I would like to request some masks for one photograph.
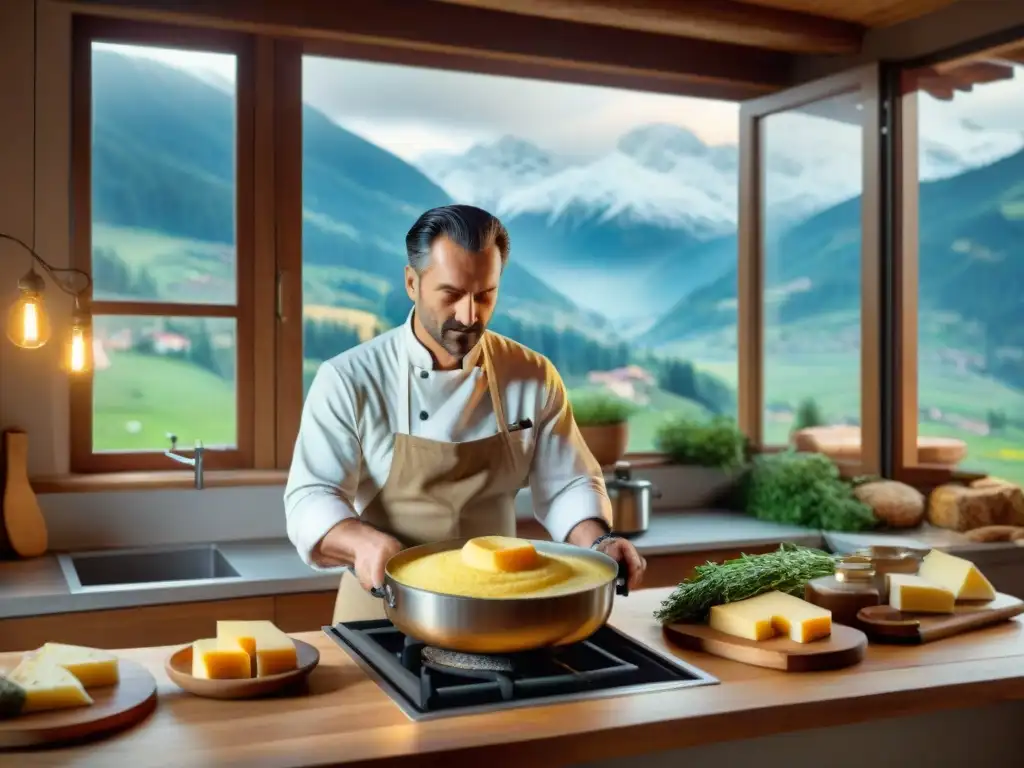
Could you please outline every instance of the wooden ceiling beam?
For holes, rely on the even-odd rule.
[[[738,0],[432,0],[443,3],[570,22],[617,28],[807,54],[854,54],[860,51],[865,28],[857,24],[805,13],[749,4]]]
[[[696,39],[683,46],[674,38],[630,30],[586,25],[421,0],[213,0],[71,0],[66,4],[77,12],[139,20],[215,27],[276,36],[295,37],[316,43],[317,51],[334,51],[334,55],[542,78],[725,99],[743,99],[775,91],[787,85],[793,56],[780,52]]]

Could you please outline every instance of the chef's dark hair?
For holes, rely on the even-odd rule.
[[[430,248],[438,237],[445,236],[461,247],[472,253],[482,251],[493,243],[499,248],[503,268],[507,261],[510,247],[509,234],[499,219],[486,211],[470,205],[454,204],[428,210],[419,217],[406,235],[406,245],[409,265],[420,274],[427,267],[430,257]]]

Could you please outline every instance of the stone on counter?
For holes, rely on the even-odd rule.
[[[958,531],[966,531],[987,526],[1002,525],[1024,525],[1024,492],[1019,486],[994,478],[984,478],[967,486],[948,484],[935,488],[929,496],[927,514],[929,522],[936,526]]]
[[[871,507],[877,517],[890,528],[912,528],[917,526],[924,520],[926,509],[926,500],[924,495],[914,487],[900,482],[889,480],[879,480],[857,486],[854,490],[854,495],[861,501]]]

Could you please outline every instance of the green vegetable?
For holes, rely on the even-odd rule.
[[[805,584],[813,578],[833,574],[838,557],[819,550],[784,542],[776,552],[754,555],[746,555],[720,564],[711,562],[695,567],[695,574],[681,583],[654,614],[656,619],[663,623],[705,621],[712,606],[742,600],[775,590],[803,598]]]
[[[852,484],[845,482],[840,476],[838,467],[824,454],[786,451],[781,453],[765,454],[756,457],[746,479],[744,494],[744,509],[750,514],[760,519],[823,530],[842,531],[860,531],[874,528],[878,521],[871,508],[854,496]]]
[[[26,693],[22,687],[0,675],[0,719],[8,718],[17,716],[21,711],[25,701]]]
[[[628,420],[635,410],[635,406],[630,402],[607,392],[592,390],[581,390],[570,393],[570,400],[574,418],[578,426],[604,426],[622,423]]]
[[[673,416],[659,426],[656,436],[656,444],[659,450],[667,454],[674,463],[728,469],[738,468],[746,462],[747,440],[731,418],[720,416],[707,420],[699,420],[682,416]]]

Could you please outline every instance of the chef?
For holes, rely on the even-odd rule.
[[[350,566],[342,575],[333,622],[385,618],[383,604],[369,590],[383,585],[386,561],[405,547],[454,538],[516,534],[515,495],[529,484],[535,516],[554,540],[601,550],[627,566],[631,588],[639,586],[646,564],[631,543],[609,534],[610,505],[601,470],[577,430],[560,376],[548,359],[516,342],[486,330],[498,300],[500,280],[509,255],[509,234],[498,219],[477,207],[453,205],[428,210],[414,224],[406,236],[405,289],[414,304],[406,322],[321,364],[307,394],[284,497],[288,535],[304,561],[315,568]]]

